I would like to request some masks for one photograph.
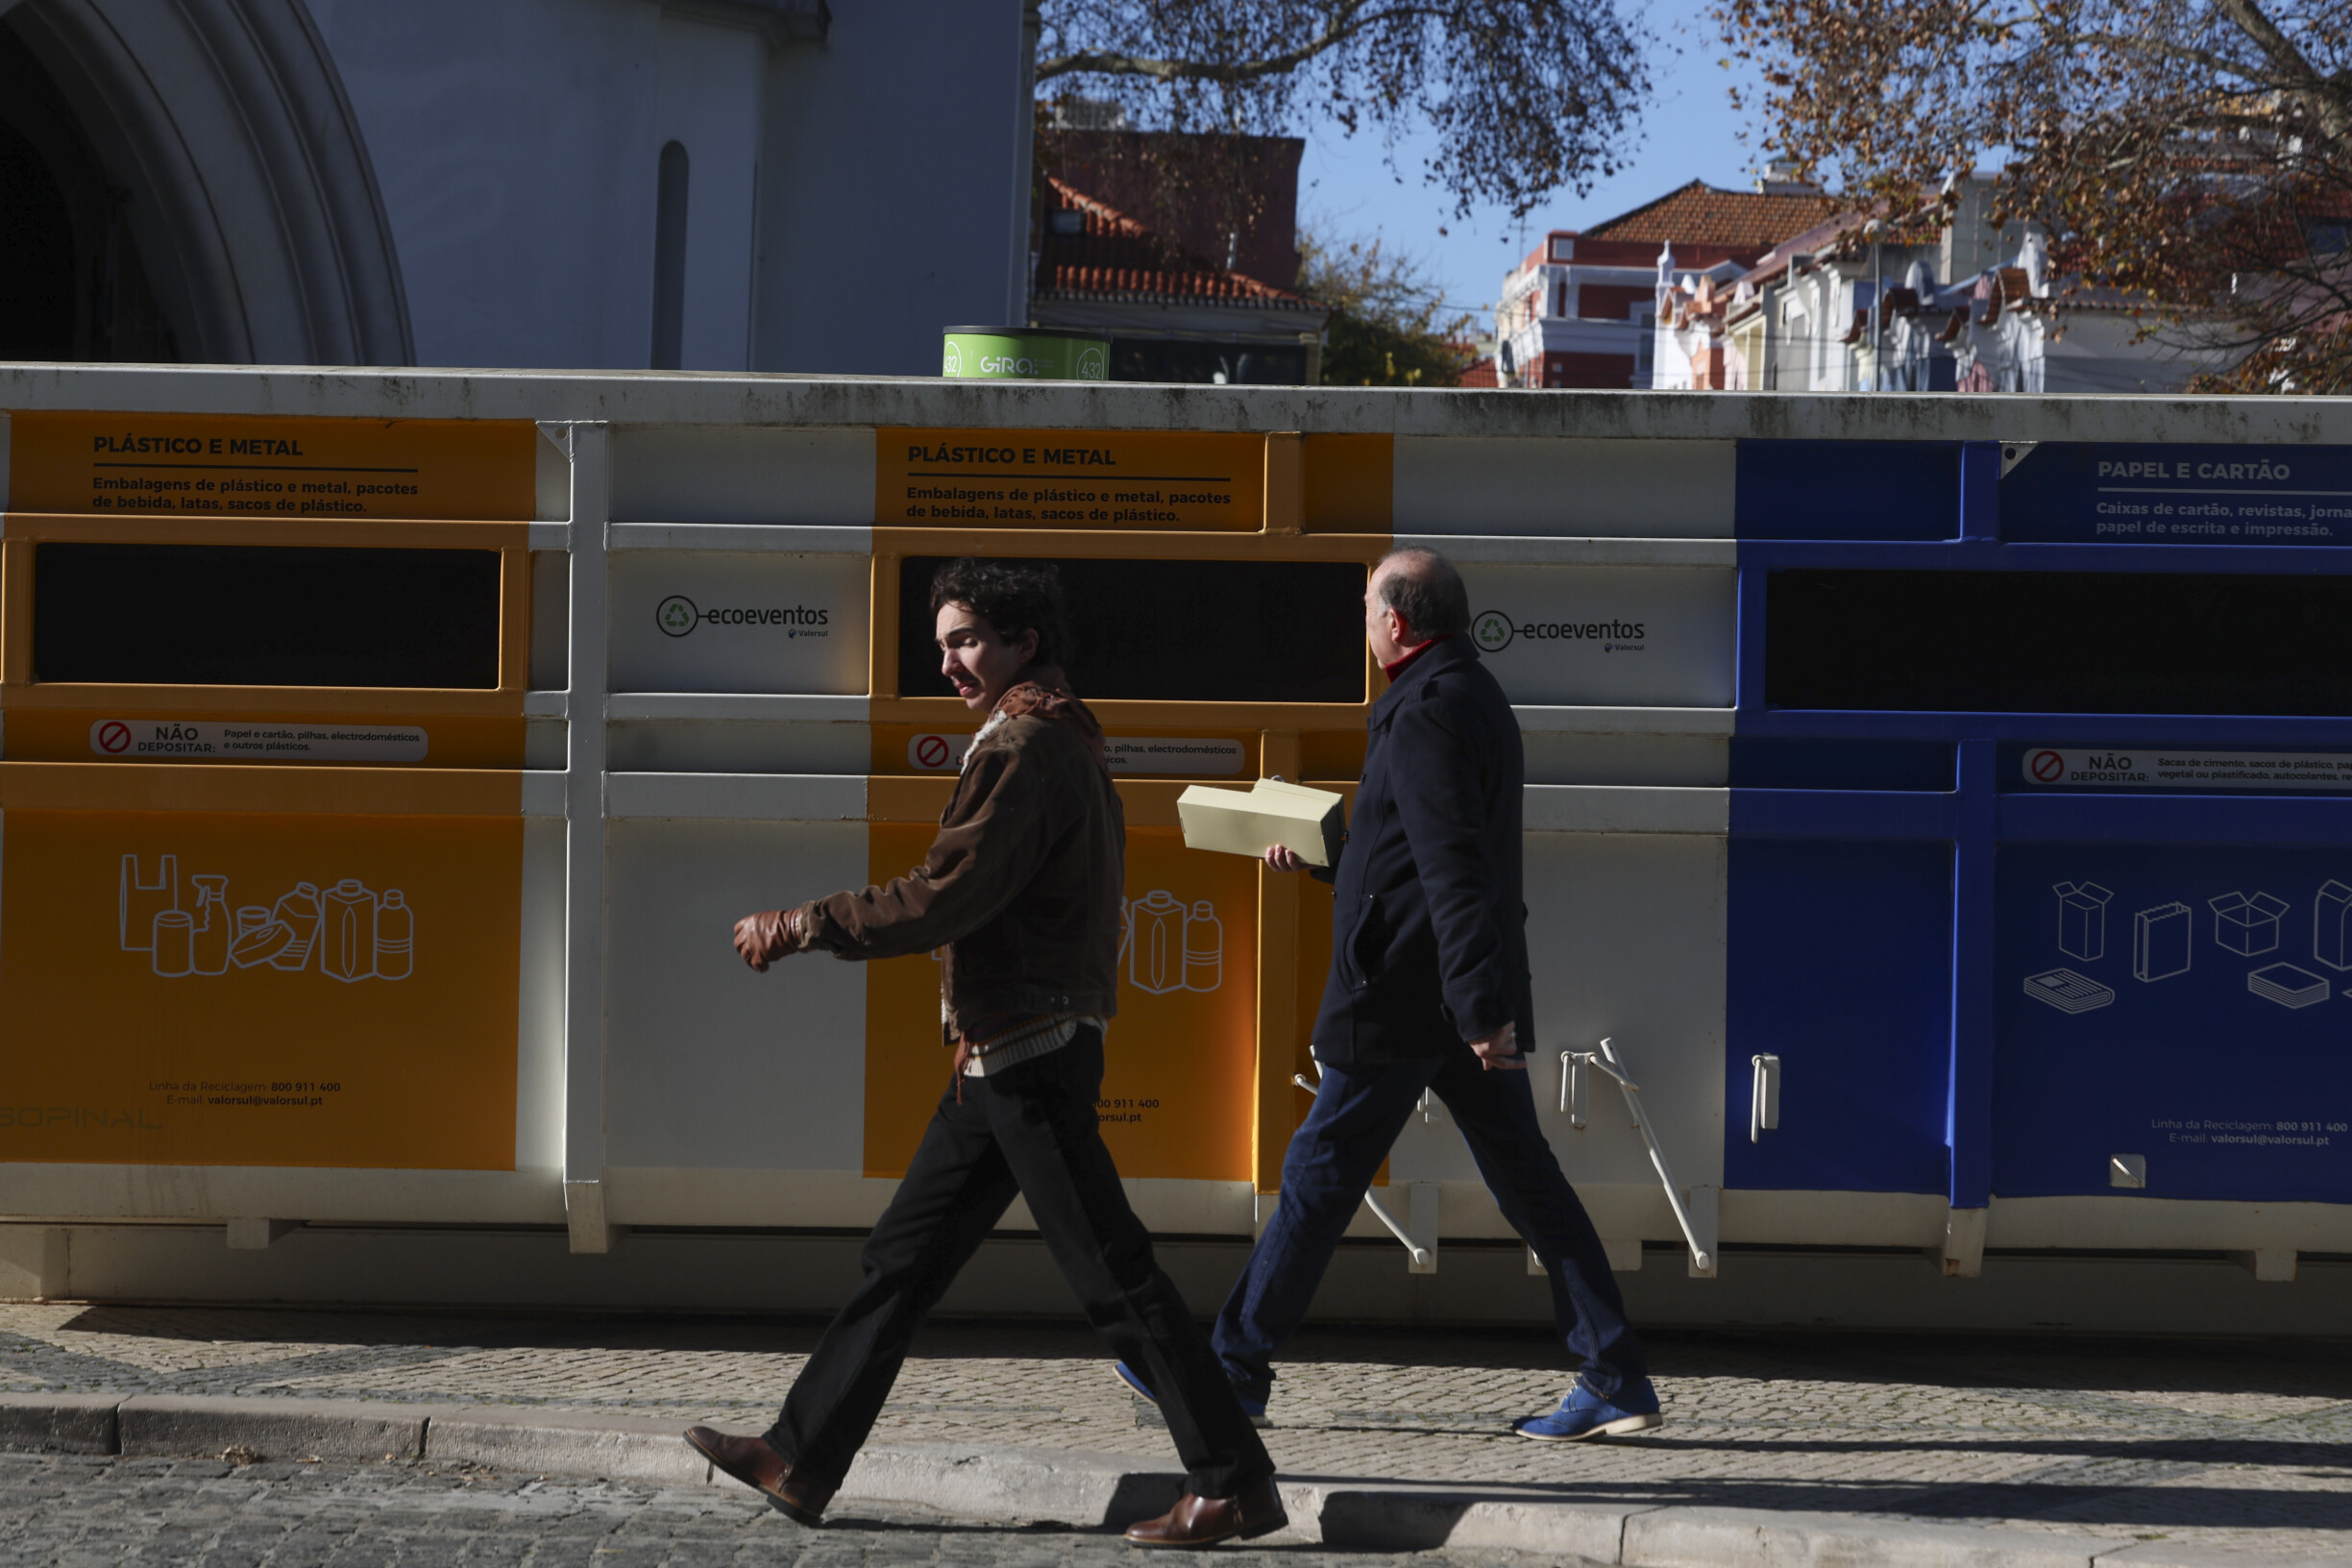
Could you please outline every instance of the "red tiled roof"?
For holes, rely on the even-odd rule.
[[[1056,177],[1047,176],[1046,231],[1041,241],[1034,298],[1152,303],[1218,304],[1271,309],[1317,310],[1323,307],[1302,296],[1210,262],[1110,205],[1079,191]],[[1081,214],[1082,226],[1078,234],[1053,233],[1053,213],[1071,210]]]
[[[1501,386],[1495,359],[1491,356],[1482,356],[1463,368],[1457,376],[1455,385],[1458,388],[1495,388]]]
[[[1663,244],[1727,247],[1738,251],[1762,252],[1794,234],[1821,224],[1839,208],[1835,199],[1823,195],[1772,194],[1718,189],[1695,180],[1662,197],[1582,232],[1582,238]]]

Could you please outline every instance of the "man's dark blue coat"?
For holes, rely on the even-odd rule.
[[[1352,822],[1335,870],[1333,964],[1312,1038],[1317,1060],[1343,1069],[1466,1051],[1465,1043],[1515,1021],[1522,1051],[1533,1048],[1533,1013],[1523,899],[1522,845],[1524,761],[1519,729],[1507,698],[1466,637],[1442,640],[1414,660],[1376,702],[1369,717],[1366,757]]]

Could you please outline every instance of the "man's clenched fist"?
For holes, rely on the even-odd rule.
[[[805,943],[797,910],[775,910],[757,913],[739,919],[734,925],[733,945],[746,963],[756,971],[765,972],[772,961],[803,950]]]

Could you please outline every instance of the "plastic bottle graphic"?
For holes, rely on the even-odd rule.
[[[273,967],[286,970],[300,970],[306,966],[322,921],[322,911],[316,886],[305,880],[278,900],[272,918],[291,931],[292,939],[270,962]]]
[[[137,855],[129,853],[122,857],[118,899],[119,944],[124,951],[142,951],[151,949],[156,917],[160,913],[178,908],[176,855],[163,855],[159,858],[156,876],[151,880],[141,877]]]
[[[1187,907],[1164,888],[1133,902],[1130,954],[1130,978],[1139,989],[1156,995],[1183,988],[1183,922]]]
[[[1184,955],[1183,989],[1194,992],[1214,992],[1221,982],[1222,930],[1210,900],[1201,900],[1193,903],[1183,926]]]
[[[405,904],[404,893],[397,889],[386,892],[377,912],[375,929],[375,971],[378,977],[386,980],[402,980],[411,975],[413,961],[413,910]]]
[[[317,941],[322,972],[341,981],[352,982],[371,977],[375,971],[378,898],[356,879],[346,878],[328,890],[321,899],[322,920]]]
[[[161,911],[153,918],[150,942],[153,970],[158,976],[172,977],[184,976],[192,973],[194,920],[189,913],[174,909]]]
[[[200,874],[190,877],[197,894],[197,905],[192,915],[192,972],[203,975],[224,975],[229,966],[233,919],[225,897],[227,876]]]

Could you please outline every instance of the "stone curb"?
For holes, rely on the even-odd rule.
[[[119,1400],[115,1414],[120,1454],[135,1457],[218,1456],[239,1447],[259,1457],[282,1459],[411,1460],[422,1457],[427,1419],[450,1407],[361,1401],[141,1395]]]
[[[1860,1515],[1679,1506],[1653,1507],[1570,1503],[1534,1490],[1336,1478],[1286,1480],[1281,1485],[1292,1525],[1269,1542],[1318,1543],[1362,1550],[1478,1549],[1521,1551],[1617,1568],[2308,1568],[2334,1558],[2201,1548],[2192,1544],[1935,1524]],[[671,1486],[733,1485],[682,1444],[678,1419],[528,1408],[322,1400],[0,1393],[0,1449],[147,1457],[215,1457],[238,1447],[259,1458],[431,1459],[545,1475],[597,1476]],[[1182,1489],[1178,1473],[1141,1469],[1124,1457],[968,1444],[911,1444],[869,1448],[852,1467],[831,1511],[845,1518],[859,1505],[911,1504],[950,1514],[1103,1529],[1165,1510]]]

